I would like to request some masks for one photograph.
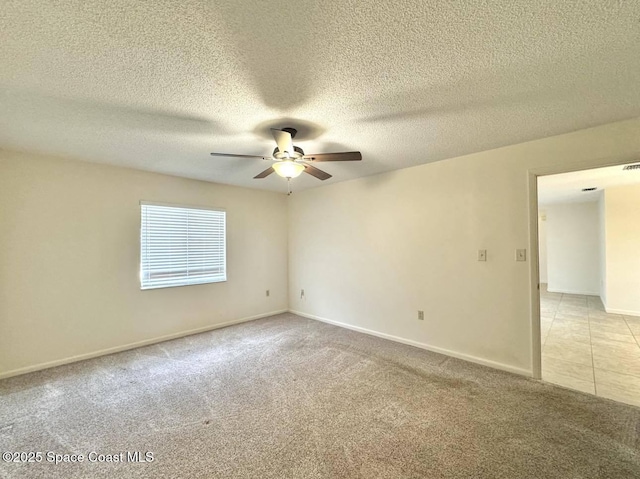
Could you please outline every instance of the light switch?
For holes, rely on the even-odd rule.
[[[483,249],[479,250],[478,251],[478,261],[487,261],[487,251]]]
[[[522,262],[526,261],[526,249],[517,249],[516,252],[516,261]]]

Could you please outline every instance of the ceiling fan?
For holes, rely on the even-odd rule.
[[[279,176],[289,179],[297,177],[303,172],[311,175],[321,180],[326,180],[333,176],[309,164],[313,162],[340,161],[360,161],[362,157],[361,153],[356,151],[352,152],[329,153],[315,154],[305,154],[301,148],[294,146],[292,141],[298,131],[294,128],[288,128],[276,129],[272,128],[271,131],[276,142],[277,146],[274,150],[271,157],[265,156],[248,155],[221,153],[211,153],[212,156],[234,157],[245,158],[258,158],[264,160],[273,160],[274,164],[254,177],[254,179],[261,179],[266,177],[275,171]]]

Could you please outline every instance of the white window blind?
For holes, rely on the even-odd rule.
[[[140,271],[141,289],[149,289],[226,281],[226,213],[220,210],[175,206],[168,206],[141,202],[141,260]]]

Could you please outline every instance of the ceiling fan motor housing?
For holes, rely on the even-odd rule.
[[[294,146],[294,150],[293,154],[289,155],[288,153],[284,152],[280,152],[278,148],[276,147],[273,152],[273,157],[279,160],[288,159],[296,160],[302,158],[304,155],[304,151],[300,147]]]

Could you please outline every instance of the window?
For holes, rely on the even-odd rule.
[[[216,209],[173,206],[141,202],[141,257],[140,273],[141,289],[148,289],[179,286],[226,281],[226,212]]]

